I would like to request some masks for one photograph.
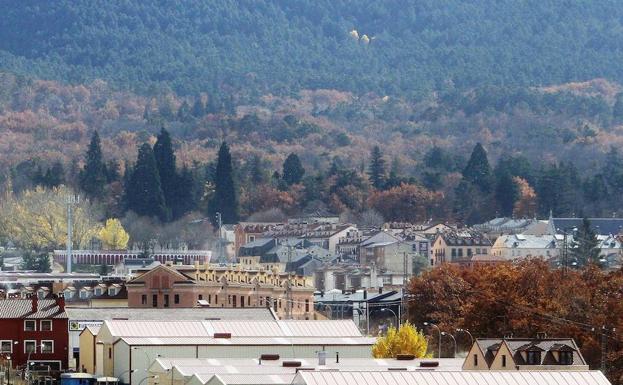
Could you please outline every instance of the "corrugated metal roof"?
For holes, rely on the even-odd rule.
[[[490,371],[433,372],[338,372],[300,371],[292,383],[299,385],[411,385],[478,385],[482,384],[495,385],[610,385],[610,383],[600,371],[506,371],[502,372]]]
[[[37,311],[33,313],[32,310],[32,299],[6,299],[4,300],[0,300],[0,318],[5,319],[38,319],[61,318],[67,318],[66,312],[61,310],[57,304],[55,299],[45,299],[37,300]]]
[[[269,321],[274,319],[273,313],[268,309],[263,307],[259,308],[173,308],[166,309],[144,308],[77,308],[67,307],[66,311],[70,320],[108,320],[124,318],[130,320],[168,320],[172,321],[185,320],[203,320],[207,319],[240,320],[264,320]]]
[[[291,384],[295,376],[294,374],[215,374],[212,380],[217,379],[224,384],[240,385],[257,384]]]
[[[203,337],[122,337],[121,340],[132,346],[143,345],[238,345],[243,345],[247,346],[252,345],[328,345],[372,345],[376,342],[376,338],[366,337],[338,338],[324,337],[296,337],[292,338],[282,337],[242,337],[225,339],[221,338]]]
[[[232,337],[320,337],[339,338],[362,337],[361,333],[352,320],[318,320],[260,321],[256,320],[238,321],[164,321],[159,322],[140,320],[106,320],[104,324],[110,331],[113,337],[211,337],[216,333],[231,333]]]

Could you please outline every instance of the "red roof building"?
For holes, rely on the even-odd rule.
[[[0,354],[9,359],[13,367],[24,368],[28,361],[31,365],[30,370],[44,370],[56,371],[66,369],[68,364],[68,317],[65,311],[65,305],[63,296],[53,299],[38,299],[36,295],[29,299],[10,299],[0,300]]]

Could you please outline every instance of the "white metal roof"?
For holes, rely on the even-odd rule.
[[[215,333],[231,333],[231,337],[340,337],[344,338],[357,337],[363,337],[353,320],[296,320],[280,321],[272,320],[268,321],[260,320],[230,321],[160,321],[156,322],[143,320],[108,320],[103,323],[113,337],[213,337]]]
[[[280,384],[287,385],[291,384],[295,376],[294,374],[217,374],[205,383],[209,385],[223,384],[240,385],[253,385],[260,384],[264,385],[275,384]]]
[[[367,372],[332,372],[300,371],[292,383],[298,385],[424,385],[533,385],[610,385],[610,383],[600,371],[490,371],[407,372],[389,372],[385,371]]]
[[[189,337],[122,337],[119,339],[131,346],[158,345],[228,345],[236,346],[245,345],[314,345],[373,345],[377,339],[370,337],[350,337],[346,338],[328,337],[249,337],[227,338],[197,337]]]

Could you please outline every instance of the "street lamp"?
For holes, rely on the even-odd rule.
[[[399,318],[396,313],[392,309],[388,308],[382,308],[378,311],[382,312],[385,311],[390,311],[396,318],[397,325],[397,329],[401,328],[400,327],[400,322]]]
[[[458,328],[457,330],[456,328],[456,332],[463,332],[469,335],[471,342],[470,349],[472,345],[473,347],[474,339],[470,331],[467,329]]]
[[[140,385],[146,380],[150,378],[155,379],[159,377],[158,375],[151,375],[153,376],[148,376],[142,379],[138,384],[139,385]]]
[[[424,326],[430,326],[435,327],[438,331],[439,335],[438,342],[438,358],[441,358],[441,331],[439,327],[435,324],[430,322],[423,322]]]
[[[457,354],[457,342],[454,336],[450,333],[445,332],[441,332],[441,335],[446,336],[446,335],[451,337],[454,343],[454,354],[453,358],[455,358]]]

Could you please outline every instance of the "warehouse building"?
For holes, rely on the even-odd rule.
[[[178,358],[257,358],[264,354],[276,354],[282,357],[293,357],[311,358],[316,357],[318,351],[326,351],[328,356],[338,355],[344,358],[369,358],[375,339],[363,336],[353,322],[349,320],[305,321],[301,320],[239,321],[163,321],[159,322],[147,321],[113,320],[104,322],[95,339],[95,374],[118,377],[121,382],[137,385],[141,380],[145,380],[148,367],[159,357]],[[92,349],[92,346],[81,346],[81,350]]]

